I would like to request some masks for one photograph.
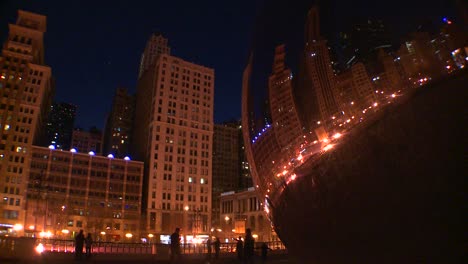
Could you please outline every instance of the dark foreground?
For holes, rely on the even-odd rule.
[[[321,160],[296,171],[298,178],[285,188],[279,202],[274,205],[273,221],[279,236],[288,249],[290,254],[310,263],[463,263],[462,259],[466,259],[467,246],[466,239],[467,230],[466,213],[467,203],[466,180],[466,134],[466,101],[468,93],[468,71],[418,89],[399,104],[383,110],[375,118],[346,135],[346,139],[341,142]]]
[[[125,254],[117,255],[108,254],[96,255],[88,260],[80,260],[82,261],[75,260],[73,254],[59,254],[49,253],[30,260],[8,259],[2,259],[0,255],[0,263],[4,264],[23,263],[55,264],[70,263],[77,264],[81,263],[85,264],[98,263],[102,264],[107,263],[117,264],[121,263],[152,264],[168,264],[172,263],[183,264],[235,264],[241,263],[234,254],[227,254],[223,255],[218,259],[207,260],[206,256],[202,255],[186,255],[178,262],[171,262],[166,259],[158,259],[154,257],[146,255],[129,255]],[[305,263],[291,260],[287,254],[271,254],[265,263],[268,264],[296,264]],[[258,255],[255,260],[255,263],[263,263]]]

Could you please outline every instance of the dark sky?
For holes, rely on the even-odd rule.
[[[117,87],[124,86],[134,93],[140,57],[146,42],[152,32],[158,31],[168,38],[173,54],[186,60],[215,69],[215,122],[221,122],[233,117],[240,118],[240,105],[242,72],[247,60],[247,56],[253,42],[254,26],[269,27],[263,23],[256,23],[262,10],[269,10],[262,7],[264,2],[272,6],[276,14],[283,9],[314,1],[296,0],[281,1],[241,0],[232,1],[204,0],[195,1],[183,0],[162,1],[76,0],[0,0],[0,40],[4,43],[8,30],[7,23],[14,23],[17,16],[17,10],[21,9],[46,15],[48,20],[47,31],[45,38],[46,50],[46,62],[52,69],[56,82],[56,101],[73,103],[78,106],[76,125],[87,128],[93,125],[103,128],[106,114],[109,110],[113,94]],[[329,31],[338,29],[354,17],[369,16],[386,18],[398,36],[415,27],[417,22],[428,18],[439,21],[445,15],[454,16],[453,4],[451,0],[409,0],[380,1],[362,0],[349,1],[341,0],[320,1],[329,9],[325,14]],[[277,16],[278,20],[288,24],[288,17]]]

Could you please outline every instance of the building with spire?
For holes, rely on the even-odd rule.
[[[3,47],[0,59],[0,91],[1,95],[0,108],[0,188],[3,193],[0,208],[0,233],[21,232],[25,217],[26,189],[28,180],[32,145],[46,137],[45,121],[50,108],[54,90],[51,68],[44,63],[44,34],[46,30],[46,16],[19,10],[16,24],[9,24],[9,35]]]

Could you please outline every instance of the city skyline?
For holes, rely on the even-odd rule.
[[[262,0],[252,5],[246,1],[241,1],[229,6],[210,1],[197,4],[186,4],[186,10],[199,10],[193,14],[179,9],[176,4],[165,3],[159,8],[154,8],[154,4],[130,7],[122,3],[109,6],[105,3],[92,4],[97,8],[105,5],[106,13],[96,12],[84,6],[72,6],[74,11],[59,1],[48,1],[44,3],[28,3],[24,1],[6,1],[1,4],[0,31],[2,41],[7,35],[7,24],[14,21],[18,8],[46,15],[48,19],[48,32],[44,35],[47,46],[46,59],[53,69],[57,85],[55,101],[76,104],[77,108],[76,126],[87,128],[93,126],[103,129],[106,116],[111,110],[111,99],[118,86],[128,87],[130,93],[135,92],[139,62],[147,39],[151,34],[159,32],[168,39],[175,55],[185,58],[189,61],[212,67],[216,70],[217,78],[215,85],[215,123],[221,123],[229,119],[240,117],[241,75],[252,40],[250,37],[255,29],[256,14],[262,5]],[[444,15],[453,16],[452,4],[440,1],[431,6],[424,6],[424,15],[408,16],[422,1],[414,1],[401,14],[402,22],[394,27],[394,35],[401,36],[402,26],[408,31],[417,29],[415,21],[426,16],[437,22]],[[353,15],[359,16],[366,12],[388,19],[395,8],[378,9],[374,4],[366,4],[370,1],[360,1],[356,4],[363,9]],[[328,32],[343,29],[338,24],[352,16],[336,9],[343,14],[335,24],[326,26]],[[62,55],[66,50],[76,50],[84,47],[88,51],[83,54],[76,52],[68,55],[65,61]],[[168,14],[181,11],[180,19],[176,20]],[[82,12],[88,14],[85,21],[80,19]],[[85,30],[96,25],[98,30]],[[396,6],[403,1],[394,1]],[[413,23],[404,24],[405,19]],[[350,5],[342,2],[341,6]],[[210,23],[216,20],[220,23]]]

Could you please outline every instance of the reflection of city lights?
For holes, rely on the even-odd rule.
[[[323,150],[326,151],[330,150],[333,146],[334,145],[328,145],[324,147]]]

